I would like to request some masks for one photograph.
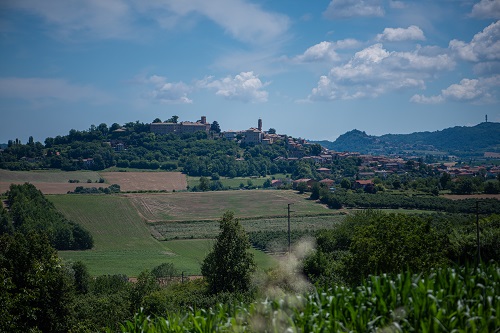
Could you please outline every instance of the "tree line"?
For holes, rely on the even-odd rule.
[[[33,184],[26,183],[21,185],[12,184],[7,192],[7,198],[8,210],[3,207],[0,210],[0,234],[6,233],[10,234],[17,232],[24,234],[33,233],[41,234],[45,235],[55,249],[60,250],[84,250],[93,248],[93,238],[89,231],[78,224],[65,218],[55,207]]]

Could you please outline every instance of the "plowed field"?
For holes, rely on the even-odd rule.
[[[187,186],[186,176],[179,172],[101,172],[100,175],[105,179],[108,184],[116,184],[120,185],[122,191],[139,191],[144,190],[159,191],[164,190],[168,191],[179,190],[185,190]]]

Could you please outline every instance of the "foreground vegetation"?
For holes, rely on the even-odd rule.
[[[337,286],[297,295],[289,295],[276,299],[268,299],[247,304],[221,304],[213,308],[191,310],[184,314],[171,314],[167,316],[149,317],[142,313],[135,314],[134,319],[121,325],[122,332],[237,332],[337,332],[341,331],[372,332],[386,331],[397,332],[495,332],[500,324],[500,267],[494,263],[481,265],[477,269],[469,267],[436,269],[427,274],[413,274],[408,271],[392,276],[388,275],[372,276],[362,282],[359,286],[352,288]]]

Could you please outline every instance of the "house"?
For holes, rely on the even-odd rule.
[[[281,180],[276,179],[271,181],[271,187],[276,188],[278,188],[282,186],[283,185],[283,181]]]
[[[246,144],[260,144],[262,141],[263,137],[263,133],[259,130],[255,128],[251,128],[243,132],[244,138],[243,136],[242,142]]]
[[[326,174],[331,174],[331,169],[327,168],[319,168],[315,170],[319,173]]]
[[[222,133],[222,134],[225,139],[232,140],[236,140],[237,136],[239,132],[231,130],[229,130]]]
[[[335,181],[331,179],[326,178],[318,182],[321,184],[319,185],[323,185],[329,187],[327,188],[331,188],[334,185]]]
[[[315,182],[313,179],[304,178],[306,179],[300,179],[293,181],[293,188],[296,189],[299,183],[305,183],[309,189]]]
[[[372,179],[368,179],[370,180],[356,180],[353,185],[354,189],[361,189],[359,188],[365,189],[367,185],[372,185],[374,184]]]

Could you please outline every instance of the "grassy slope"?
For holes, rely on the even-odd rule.
[[[63,259],[76,261],[80,260],[87,264],[92,275],[113,274],[121,273],[130,276],[137,276],[143,269],[149,269],[164,262],[171,262],[180,270],[185,272],[185,274],[196,275],[200,273],[199,265],[210,249],[210,240],[188,240],[172,242],[159,242],[152,237],[149,230],[127,198],[119,196],[91,195],[57,195],[48,197],[65,216],[83,225],[93,234],[95,242],[95,248],[89,251],[62,251],[58,253]],[[269,257],[265,257],[255,251],[260,267],[267,267],[271,265]]]
[[[242,182],[247,187],[249,180],[253,186],[259,187],[263,187],[264,183],[268,177],[261,177],[257,178],[247,177],[236,177],[234,178],[220,177],[219,181],[220,180],[224,187],[229,187],[227,188],[235,189],[239,188]],[[187,176],[187,181],[190,188],[194,187],[199,185],[199,181],[200,177]],[[212,178],[208,177],[209,181]]]

